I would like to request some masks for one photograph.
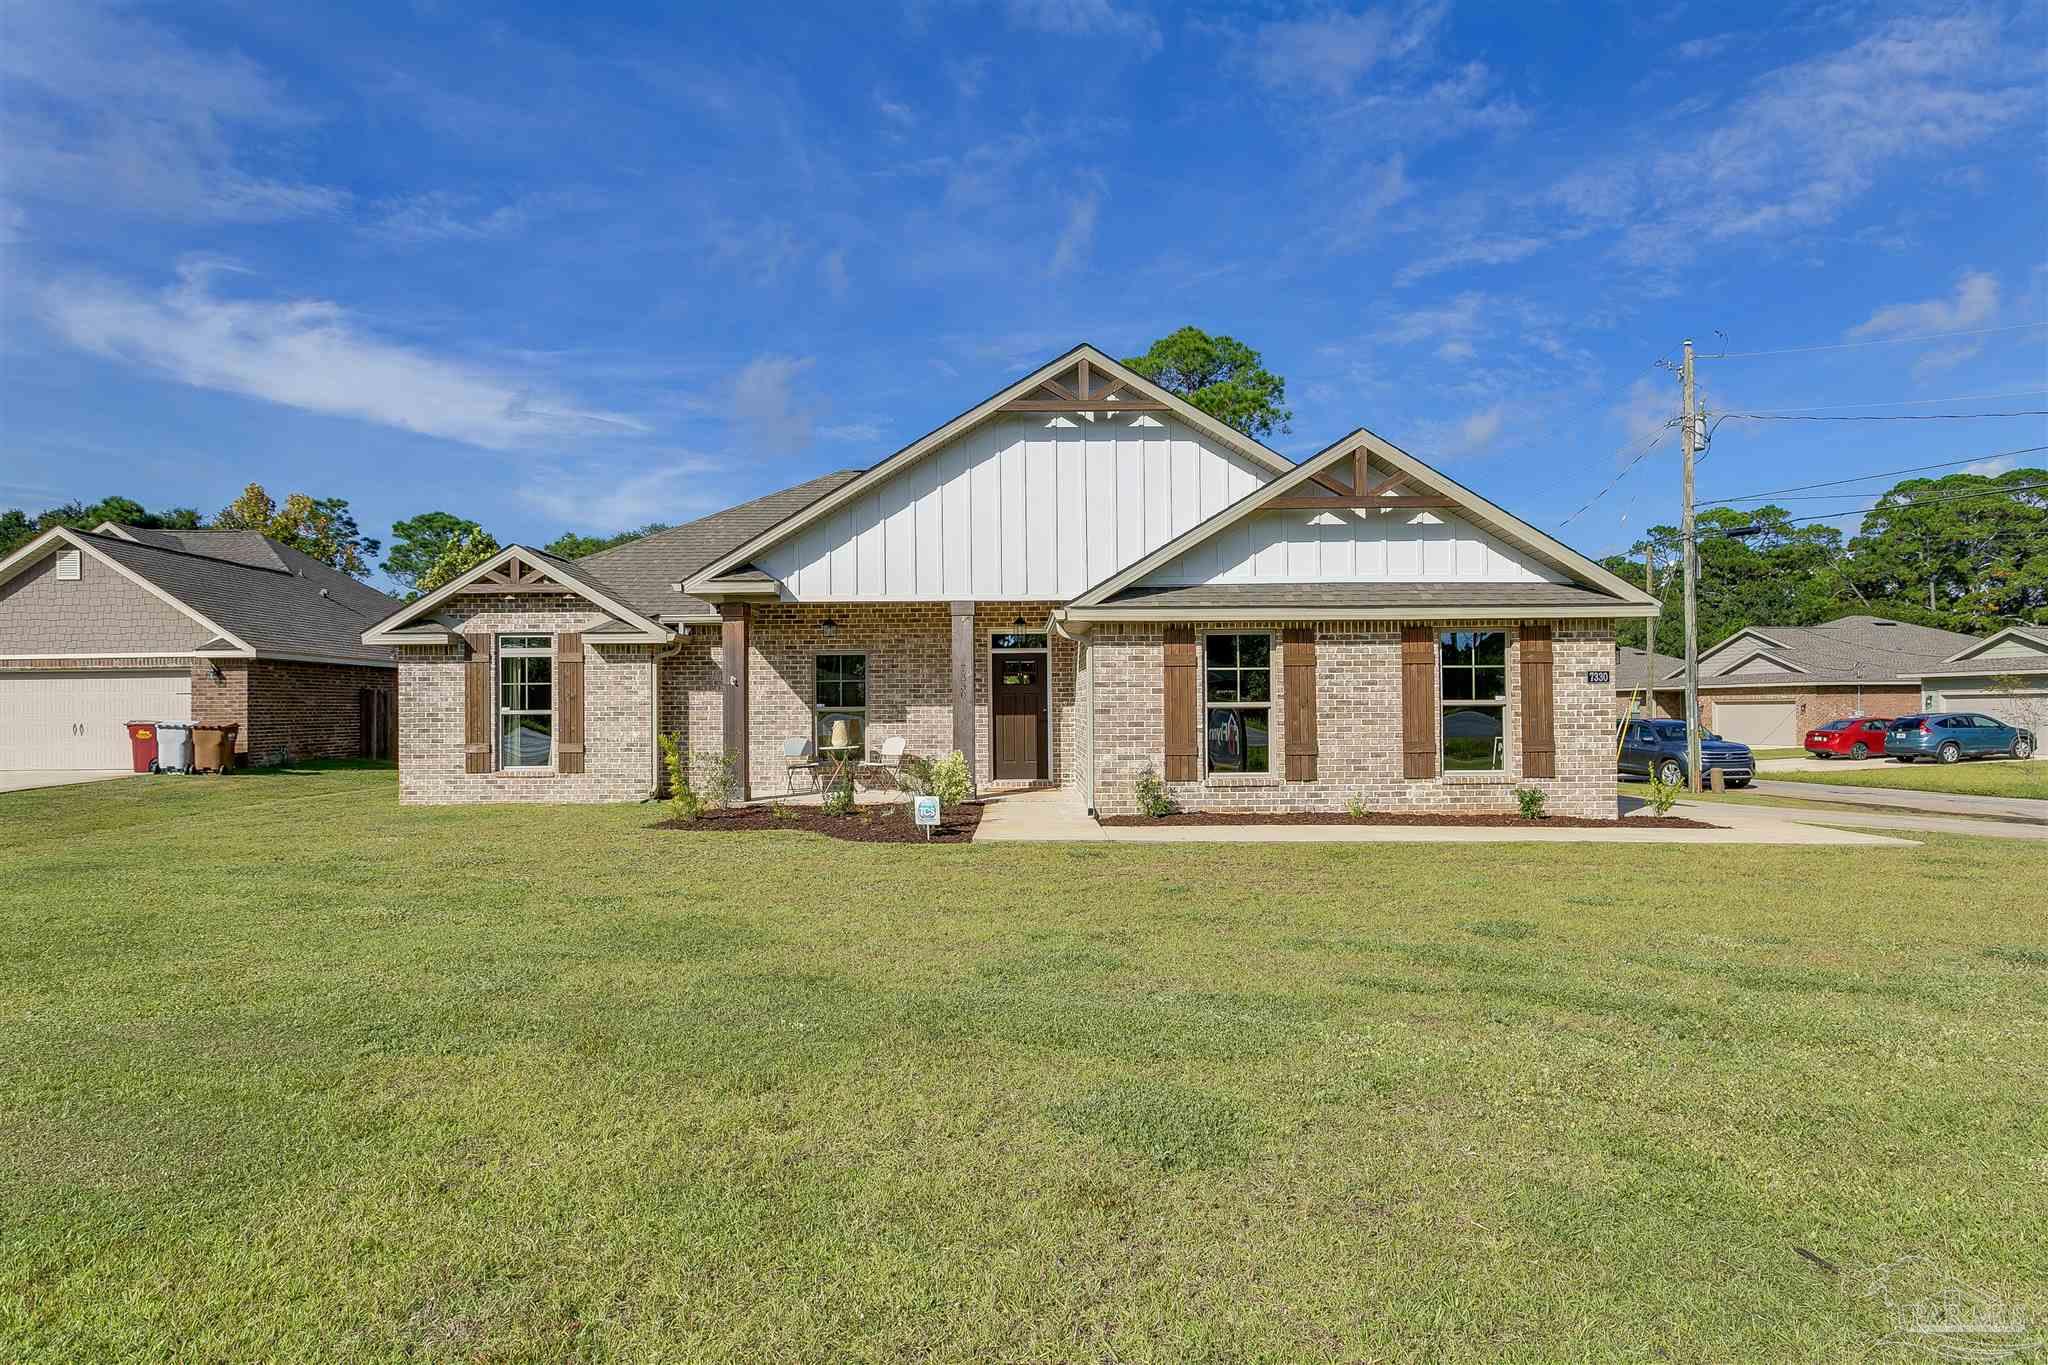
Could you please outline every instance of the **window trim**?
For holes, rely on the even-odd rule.
[[[1269,630],[1206,630],[1199,633],[1200,668],[1197,682],[1201,707],[1201,768],[1203,780],[1269,780],[1274,777],[1273,750],[1274,681],[1277,633]],[[1265,667],[1268,677],[1268,699],[1264,702],[1231,701],[1213,702],[1209,697],[1209,677],[1210,671],[1208,643],[1211,638],[1226,637],[1241,639],[1255,636],[1267,639],[1268,661]],[[1210,764],[1209,717],[1212,709],[1257,710],[1266,712],[1267,755],[1265,768],[1214,769]],[[1229,671],[1242,672],[1241,664]]]
[[[1438,772],[1444,778],[1500,778],[1510,772],[1509,739],[1515,696],[1515,667],[1509,661],[1511,646],[1519,646],[1519,635],[1505,627],[1441,628],[1437,634],[1438,652],[1437,705]],[[1498,698],[1451,699],[1445,694],[1446,638],[1458,634],[1478,636],[1497,634],[1502,637],[1502,692]],[[1500,717],[1499,760],[1494,766],[1482,768],[1452,767],[1449,761],[1446,719],[1450,709],[1482,708],[1497,711]],[[1476,676],[1480,668],[1494,667],[1476,664],[1456,666],[1468,669]]]
[[[558,729],[557,695],[558,671],[556,667],[557,641],[554,632],[528,631],[500,631],[494,635],[494,719],[493,736],[495,768],[499,771],[518,773],[551,771],[556,766]],[[541,711],[530,709],[512,709],[504,706],[505,662],[513,658],[544,658],[548,660],[549,707],[545,713],[549,720],[547,758],[541,763],[515,764],[506,761],[504,720],[506,716],[541,715]],[[544,640],[544,646],[510,645],[510,640]]]
[[[817,649],[812,652],[812,673],[811,702],[812,730],[810,738],[817,753],[823,756],[829,749],[820,733],[820,723],[826,711],[849,714],[857,712],[860,719],[860,737],[852,758],[859,760],[867,759],[871,704],[872,660],[867,651],[855,649]],[[863,701],[859,707],[840,705],[826,706],[820,699],[819,661],[825,657],[840,658],[860,658],[863,662],[861,681]]]

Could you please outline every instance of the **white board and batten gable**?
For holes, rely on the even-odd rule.
[[[955,438],[754,558],[797,601],[1023,599],[1066,600],[1151,552],[1269,482],[1275,474],[1170,413],[1042,415],[999,415]]]
[[[1215,584],[1399,582],[1570,583],[1572,578],[1449,511],[1344,509],[1331,511],[1260,511],[1224,528],[1139,580],[1144,587]]]

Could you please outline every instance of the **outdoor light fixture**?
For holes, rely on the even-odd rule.
[[[1011,624],[1013,628],[1020,628],[1027,625],[1025,618],[1019,616],[1014,618]]]
[[[838,622],[828,617],[820,623],[821,632],[828,638],[835,636]]]

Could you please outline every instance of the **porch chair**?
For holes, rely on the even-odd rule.
[[[900,777],[907,748],[907,738],[899,735],[886,738],[880,747],[878,760],[860,763],[859,770],[862,774],[887,775],[893,784],[900,786]]]
[[[818,788],[820,763],[817,758],[814,740],[810,738],[790,738],[785,741],[783,748],[787,789],[793,792],[795,788],[796,774],[801,773],[807,774],[810,786],[814,790]]]

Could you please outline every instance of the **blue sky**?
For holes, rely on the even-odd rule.
[[[1184,322],[1245,338],[1288,380],[1296,421],[1275,446],[1298,458],[1362,423],[1583,549],[1604,553],[1676,513],[1677,463],[1668,440],[1570,523],[1676,405],[1675,380],[1653,364],[1691,334],[1706,352],[1838,348],[1701,365],[1709,407],[1881,414],[2047,407],[2048,320],[2048,38],[2040,6],[1626,5],[1147,6],[1127,0],[776,6],[252,5],[5,3],[0,66],[0,506],[124,495],[215,510],[247,482],[350,499],[367,531],[435,507],[478,519],[506,542],[686,518],[833,468],[870,464],[1080,339],[1126,354]],[[1700,472],[1703,498],[2048,444],[2048,421],[1727,423]]]

